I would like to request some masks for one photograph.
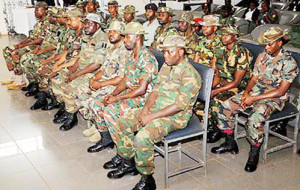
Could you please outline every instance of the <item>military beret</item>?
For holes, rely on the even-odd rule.
[[[150,3],[145,6],[145,10],[150,9],[154,11],[157,11],[158,9],[157,5],[154,3]]]

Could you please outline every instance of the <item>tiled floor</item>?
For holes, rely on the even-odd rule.
[[[20,91],[8,91],[5,86],[0,86],[0,190],[44,190],[48,189],[79,190],[130,190],[139,179],[139,177],[127,177],[117,180],[111,180],[106,177],[107,171],[102,168],[103,163],[107,161],[115,154],[115,150],[106,150],[100,153],[90,154],[86,153],[86,148],[90,145],[87,138],[83,137],[81,133],[85,126],[85,122],[81,120],[79,125],[67,133],[58,131],[58,126],[51,122],[54,112],[40,111],[32,111],[28,109],[34,101],[33,98],[28,98]],[[244,172],[243,168],[247,158],[248,144],[245,139],[240,139],[238,143],[241,150],[239,154],[234,156],[229,154],[220,156],[212,155],[208,152],[208,170],[206,178],[203,175],[203,170],[199,169],[170,179],[170,190],[198,190],[209,189],[224,190],[228,189],[233,190],[242,190],[246,189],[253,190],[281,190],[286,189],[293,190],[300,189],[300,156],[292,154],[291,148],[270,155],[267,164],[260,162],[258,170],[254,173],[250,174]],[[155,177],[159,190],[163,189],[163,159],[157,156],[155,160],[156,168]],[[183,145],[185,149],[193,154],[200,153],[200,141],[192,141]],[[0,81],[9,77],[4,62],[3,57],[1,55],[0,74]],[[171,157],[170,169],[175,169],[179,167],[177,154],[173,153]],[[17,40],[15,39],[9,40],[7,36],[2,36],[0,39],[0,45],[1,49],[5,46]],[[281,142],[272,137],[270,144],[276,144]],[[183,166],[190,162],[187,158],[183,157]],[[209,145],[209,149],[214,145]]]

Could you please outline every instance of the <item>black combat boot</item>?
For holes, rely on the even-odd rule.
[[[212,125],[208,128],[207,137],[207,143],[214,143],[218,141],[223,137],[224,137],[224,133],[217,127]]]
[[[29,91],[32,87],[34,83],[29,83],[26,87],[22,87],[21,90],[24,91]]]
[[[156,185],[155,180],[152,175],[142,175],[140,180],[132,190],[154,190],[156,189]]]
[[[257,167],[259,160],[260,146],[251,145],[251,151],[250,149],[248,160],[244,169],[247,172],[254,172],[257,168]]]
[[[103,166],[104,169],[115,169],[122,163],[123,159],[122,157],[117,154],[117,155],[113,157],[110,161],[106,162]]]
[[[42,106],[42,110],[51,110],[55,108],[59,108],[60,106],[60,104],[52,94],[49,94],[48,98],[50,99],[50,103],[43,107]]]
[[[239,152],[238,146],[235,140],[234,139],[234,135],[232,134],[227,133],[225,137],[225,142],[220,145],[219,147],[214,147],[211,149],[211,153],[216,154],[222,154],[228,152],[230,152],[232,154],[238,154]]]
[[[271,132],[272,131],[284,136],[287,136],[287,131],[286,127],[289,121],[289,119],[284,119],[286,120],[283,120],[279,122],[273,127],[271,128]]]
[[[68,117],[64,124],[61,126],[60,126],[59,130],[63,131],[67,131],[71,129],[78,124],[77,113],[70,113],[66,112],[66,115],[69,115],[66,117]]]
[[[39,97],[36,102],[35,102],[33,106],[30,107],[31,110],[36,110],[41,108],[46,105],[47,105],[48,101],[47,103],[47,97],[46,93],[42,92],[44,93],[41,92]]]
[[[54,119],[56,119],[60,117],[66,112],[64,108],[64,106],[65,108],[64,103],[60,103],[60,107],[56,114],[54,115]]]
[[[126,175],[128,174],[133,175],[137,175],[138,173],[137,168],[136,170],[134,158],[129,159],[131,160],[123,159],[123,160],[121,164],[119,165],[117,169],[112,171],[108,172],[107,177],[112,179],[116,179],[121,178]]]
[[[87,151],[90,153],[98,152],[106,148],[112,148],[114,147],[114,143],[113,140],[112,140],[109,132],[102,132],[100,133],[101,137],[101,140],[99,141],[94,145],[88,148]]]
[[[65,110],[66,109],[62,108],[54,115],[53,123],[58,124],[64,123],[68,118],[69,115],[68,114]]]
[[[25,94],[25,96],[30,97],[30,96],[34,96],[39,93],[39,88],[38,83],[33,83],[32,88],[31,86],[30,90],[28,90]]]

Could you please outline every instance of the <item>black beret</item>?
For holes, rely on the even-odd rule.
[[[145,8],[146,10],[149,9],[156,11],[158,10],[158,8],[156,4],[154,3],[150,3],[146,5]]]

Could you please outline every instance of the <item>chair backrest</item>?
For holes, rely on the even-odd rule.
[[[236,17],[242,18],[242,17],[246,11],[247,9],[247,7],[238,7],[234,13],[233,16]]]
[[[288,29],[286,30],[290,30],[291,26],[284,25],[274,24],[264,24],[266,25],[261,25],[255,28],[251,33],[253,40],[254,38],[256,42],[258,37],[261,33],[262,33],[269,29],[270,27],[275,26],[273,27],[278,26],[285,30]]]
[[[289,26],[296,24],[298,24],[300,21],[300,12],[294,11],[281,11],[278,13],[279,17],[279,24],[284,25],[291,25]]]
[[[198,98],[199,99],[203,101],[205,101],[205,103],[209,103],[210,99],[212,84],[213,83],[214,71],[213,69],[207,66],[197,63],[196,63],[191,60],[190,61],[190,62],[199,73],[202,79],[202,84],[201,89],[199,93]]]
[[[163,52],[162,51],[158,51],[153,49],[151,50],[155,57],[158,62],[158,65],[159,71],[160,69],[164,63],[164,59]]]

